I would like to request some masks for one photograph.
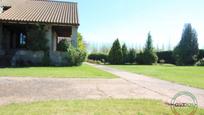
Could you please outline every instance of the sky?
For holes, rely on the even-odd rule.
[[[193,27],[197,31],[199,44],[200,48],[204,48],[204,0],[67,0],[70,1],[78,2],[78,6],[80,23],[79,31],[83,36],[85,41],[90,44],[111,44],[117,37],[122,43],[126,43],[130,47],[143,47],[147,38],[148,31],[151,32],[152,37],[153,41],[155,47],[163,48],[165,44],[165,48],[171,46],[172,48],[177,45],[181,37],[183,29],[185,23],[191,23]]]

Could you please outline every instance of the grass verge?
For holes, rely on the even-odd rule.
[[[0,114],[3,115],[55,115],[172,115],[171,108],[160,101],[150,100],[134,100],[128,99],[130,100],[81,100],[61,101],[57,101],[39,102],[35,102],[27,104],[13,104],[4,106],[0,106]],[[197,114],[198,115],[202,115],[204,114],[204,110],[202,109],[198,109]]]
[[[0,68],[0,76],[7,77],[29,77],[46,78],[117,78],[113,74],[106,72],[90,66],[86,64],[81,65],[83,66],[75,67],[34,67],[16,68]]]
[[[118,69],[127,71],[139,74],[147,75],[148,76],[170,81],[186,85],[194,87],[203,88],[204,88],[204,82],[203,84],[204,78],[204,67],[188,66],[182,66],[164,65],[155,65],[151,66],[135,65],[110,65],[110,66]]]

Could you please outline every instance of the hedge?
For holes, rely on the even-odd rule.
[[[107,54],[99,53],[92,53],[94,54],[89,54],[88,59],[91,60],[104,62],[108,62],[108,55]]]
[[[204,57],[204,50],[200,49],[202,50],[199,50],[198,60],[203,59]]]
[[[162,52],[157,52],[158,60],[158,62],[163,61],[165,62],[163,63],[175,64],[175,60],[173,56],[173,51],[160,51]]]

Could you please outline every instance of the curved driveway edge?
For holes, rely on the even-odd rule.
[[[190,92],[194,95],[195,95],[198,101],[198,105],[203,108],[204,108],[204,89],[195,88],[178,84],[167,81],[162,80],[154,78],[143,76],[145,75],[141,75],[125,71],[120,70],[103,65],[99,65],[87,63],[88,64],[97,68],[113,74],[118,76],[122,79],[126,81],[131,85],[138,87],[138,89],[134,91],[137,91],[135,92],[145,89],[147,92],[143,94],[145,99],[147,97],[153,99],[155,98],[160,99],[166,102],[170,103],[171,100],[174,95],[180,91],[186,91]],[[152,93],[155,93],[155,95],[152,95]]]

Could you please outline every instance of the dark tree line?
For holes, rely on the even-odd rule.
[[[185,24],[180,42],[178,44],[174,49],[173,51],[155,52],[153,45],[152,37],[150,33],[148,33],[148,35],[145,46],[143,50],[138,52],[133,48],[128,49],[125,43],[124,45],[123,43],[122,48],[118,39],[115,40],[109,53],[106,59],[110,64],[140,64],[151,65],[158,62],[165,63],[170,63],[183,66],[186,65],[193,65],[195,64],[200,65],[204,65],[204,59],[202,59],[204,55],[203,50],[199,50],[198,44],[198,40],[196,30],[192,28],[191,24]],[[100,55],[98,58],[103,59]]]
[[[123,44],[122,48],[121,49],[120,43],[118,39],[115,40],[109,53],[108,59],[109,57],[109,63],[112,64],[131,64],[136,63],[141,64],[145,64],[149,65],[153,64],[157,62],[158,58],[155,51],[154,50],[152,40],[152,38],[149,32],[148,36],[144,50],[145,51],[140,52],[138,56],[136,50],[133,48],[132,48],[128,50],[126,44]]]

